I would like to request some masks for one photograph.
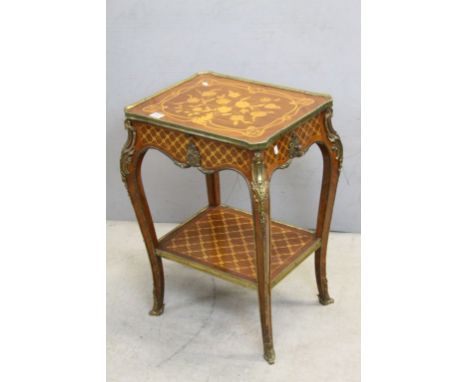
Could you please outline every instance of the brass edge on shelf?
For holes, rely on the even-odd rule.
[[[207,205],[189,217],[165,234],[161,236],[158,240],[159,244],[169,235],[176,232],[177,231],[184,225],[188,223],[192,220],[196,218],[203,213],[209,209],[210,207],[211,206]]]
[[[227,281],[246,287],[256,289],[258,285],[254,282],[250,281],[241,278],[205,265],[181,257],[170,252],[165,251],[159,248],[155,248],[155,255],[177,262],[181,264],[204,272]],[[272,282],[272,288],[275,286],[298,266],[311,254],[321,247],[321,239],[315,238],[314,242],[297,258],[279,273]],[[220,204],[219,206],[215,207],[206,206],[191,216],[167,233],[161,236],[158,240],[160,245],[170,234],[174,234],[185,225],[210,209],[223,208],[228,208],[251,216],[251,214],[247,211],[224,204]],[[272,222],[313,234],[313,231],[278,221],[272,220]]]
[[[314,252],[321,246],[321,239],[317,238],[310,247],[305,250],[301,255],[292,262],[277,275],[272,282],[272,288],[278,284],[282,280],[297,267],[308,257]]]
[[[252,216],[251,212],[239,208],[233,207],[222,203],[216,207],[212,207],[208,205],[199,210],[179,224],[174,228],[165,234],[158,238],[158,242],[160,243],[170,234],[175,233],[184,225],[193,220],[203,213],[209,209],[213,209],[221,207],[224,208],[228,208],[248,215]],[[314,234],[315,230],[303,228],[276,220],[271,220],[271,222],[283,225],[291,228],[300,230],[309,233]]]
[[[257,288],[257,284],[254,282],[246,280],[203,264],[183,258],[170,252],[165,251],[158,248],[155,249],[156,255],[176,262],[186,266],[192,268],[202,271],[211,275],[222,279],[226,281],[234,283],[248,288],[255,289]]]
[[[272,219],[271,222],[274,223],[280,224],[291,228],[296,229],[309,233],[315,233],[315,231],[313,230],[300,227]],[[221,203],[220,206],[221,207],[227,208],[240,212],[247,214],[251,216],[252,216],[252,213],[248,211],[238,208],[237,208],[224,204]]]

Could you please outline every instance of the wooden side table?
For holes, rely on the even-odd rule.
[[[343,158],[343,149],[339,136],[331,125],[332,101],[331,96],[301,91],[207,72],[197,74],[169,88],[125,108],[128,139],[122,150],[120,166],[122,179],[126,186],[143,236],[151,265],[154,284],[154,304],[150,314],[158,316],[164,312],[164,280],[162,258],[169,259],[235,283],[257,289],[258,293],[265,360],[272,364],[275,359],[272,334],[271,289],[306,258],[315,251],[315,270],[320,303],[326,305],[334,302],[329,296],[326,274],[326,258],[328,237],[336,189]],[[162,151],[181,167],[195,167],[206,174],[208,205],[195,216],[158,240],[144,191],[141,176],[141,166],[144,155],[151,148]],[[270,217],[269,183],[274,171],[288,166],[293,158],[302,156],[314,142],[319,145],[323,158],[323,176],[318,217],[315,232],[272,221]],[[246,180],[251,196],[252,214],[221,205],[219,171],[229,169],[239,172]]]

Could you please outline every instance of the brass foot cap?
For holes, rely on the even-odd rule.
[[[274,349],[269,349],[271,350],[265,351],[264,355],[264,359],[271,365],[275,363],[275,353]]]
[[[319,295],[318,294],[320,304],[325,305],[333,304],[334,303],[334,299],[328,296],[324,297],[322,297]]]
[[[153,308],[149,313],[149,315],[154,316],[159,316],[163,314],[164,310],[164,304],[159,308]]]

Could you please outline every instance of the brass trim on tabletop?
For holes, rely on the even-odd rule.
[[[277,88],[284,90],[315,96],[320,96],[326,98],[332,99],[331,95],[327,93],[321,93],[308,91],[303,89],[299,89],[291,87],[249,79],[237,76],[233,76],[219,73],[212,71],[199,71],[184,79],[176,82],[171,85],[165,87],[158,91],[135,102],[125,107],[124,110],[125,112],[134,107],[173,88],[178,86],[195,78],[198,76],[207,74],[223,78],[240,81],[257,85],[270,87]]]
[[[126,118],[132,120],[142,122],[161,127],[165,127],[169,129],[190,135],[194,135],[200,137],[234,145],[251,151],[262,150],[266,149],[274,142],[309,119],[316,117],[321,112],[331,106],[331,100],[330,103],[325,103],[318,108],[292,122],[291,124],[276,132],[266,140],[256,143],[252,143],[239,139],[198,129],[191,127],[166,121],[159,119],[156,120],[151,118],[127,112],[125,114]]]
[[[177,131],[198,136],[205,138],[227,143],[250,150],[262,150],[267,148],[270,144],[308,119],[314,117],[325,109],[331,107],[333,103],[332,97],[324,93],[315,93],[297,89],[266,83],[221,74],[213,72],[199,72],[189,77],[138,101],[124,108],[126,118],[133,120],[165,127]],[[283,128],[277,131],[266,140],[261,142],[251,143],[244,140],[226,136],[222,134],[200,130],[192,127],[163,120],[164,119],[156,119],[131,113],[130,109],[135,107],[151,98],[163,93],[175,87],[193,79],[202,74],[210,74],[219,77],[242,81],[249,83],[292,91],[300,93],[328,98],[329,100],[322,105],[297,119],[292,122]]]
[[[193,79],[199,75],[200,74],[196,73],[187,78],[180,81],[178,81],[170,85],[163,88],[158,91],[135,102],[125,107],[124,110],[125,113],[130,109],[141,104],[142,103],[167,91],[175,87],[180,85]]]
[[[326,98],[332,99],[331,95],[327,93],[322,93],[309,91],[292,87],[272,83],[249,79],[242,77],[223,74],[212,71],[208,71],[204,72],[203,71],[196,73],[196,75],[209,74],[219,77],[229,79],[241,81],[257,85],[271,87],[304,94],[309,95],[316,96],[320,96]]]

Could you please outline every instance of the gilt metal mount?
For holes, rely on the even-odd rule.
[[[192,141],[190,141],[187,148],[187,162],[189,166],[194,167],[200,167],[201,163],[200,153],[195,145]]]
[[[292,132],[291,136],[291,140],[289,146],[289,158],[291,159],[297,157],[301,157],[304,153],[304,151],[295,132]]]
[[[201,169],[201,157],[199,151],[193,141],[189,141],[186,152],[186,158],[185,162],[174,161],[175,164],[180,167],[183,168],[195,167],[196,168]]]
[[[125,128],[128,132],[128,136],[127,140],[124,145],[121,152],[120,165],[120,171],[122,180],[127,188],[127,177],[130,173],[130,167],[135,151],[136,138],[136,134],[135,130],[132,125],[130,120],[127,119],[125,122]]]
[[[343,146],[340,138],[338,134],[333,127],[331,119],[333,115],[333,110],[331,107],[327,109],[325,116],[325,124],[326,132],[328,139],[332,145],[331,149],[335,154],[335,158],[338,162],[338,168],[340,172],[342,168],[343,158]]]

